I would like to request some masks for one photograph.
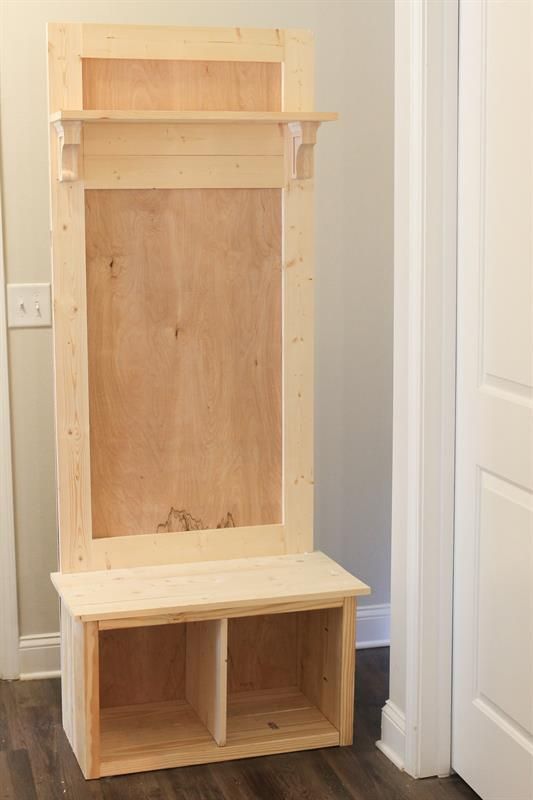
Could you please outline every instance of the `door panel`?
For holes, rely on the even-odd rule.
[[[482,472],[480,483],[479,558],[479,573],[478,672],[477,679],[479,696],[505,715],[510,722],[515,721],[517,727],[533,735],[531,711],[524,702],[523,688],[531,683],[531,665],[523,650],[523,642],[530,623],[530,609],[524,600],[528,595],[531,578],[531,551],[533,544],[530,527],[533,506],[531,493],[486,472]],[[494,657],[495,640],[503,657]],[[505,589],[505,596],[498,590],[498,585]]]
[[[473,1],[460,3],[458,269],[458,335],[454,637],[453,767],[486,800],[533,800],[533,353],[532,188],[533,166],[532,118],[533,8],[531,0]]]

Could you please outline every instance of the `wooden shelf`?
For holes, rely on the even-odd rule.
[[[115,621],[108,627],[120,627],[117,621],[125,620],[127,626],[138,624],[156,624],[211,617],[243,615],[243,610],[253,614],[271,612],[273,606],[289,604],[289,611],[297,604],[324,607],[331,603],[340,605],[345,597],[369,594],[370,588],[324,554],[318,551],[312,553],[157,566],[90,572],[52,574],[53,583],[71,615],[83,621]]]
[[[283,185],[282,148],[279,157],[248,161],[211,159],[202,164],[195,158],[195,176],[187,174],[187,164],[190,172],[191,155],[190,146],[182,147],[192,130],[194,141],[205,140],[207,128],[214,152],[231,141],[230,156],[245,155],[239,151],[243,132],[242,126],[247,126],[244,137],[254,140],[257,156],[271,156],[272,136],[280,138],[279,124],[286,126],[291,140],[291,176],[299,178],[313,177],[313,154],[317,130],[322,122],[335,121],[338,117],[337,113],[308,111],[175,111],[123,110],[62,110],[51,114],[50,120],[55,126],[59,145],[58,176],[60,181],[76,181],[83,172],[87,188],[184,188],[232,188],[251,185],[257,188],[273,188]],[[186,158],[162,161],[163,148],[168,147],[169,139],[182,143],[174,155],[184,154]],[[136,152],[140,141],[147,150],[143,155],[157,156],[155,166],[153,158],[139,158],[143,153]],[[127,154],[136,156],[137,165],[132,167],[131,158],[124,160],[124,145]],[[98,156],[112,156],[111,163],[105,158],[94,158],[95,145]],[[81,131],[86,125],[86,134],[83,149]],[[122,128],[123,123],[130,126],[126,137]],[[185,134],[182,125],[189,127]],[[117,137],[117,124],[121,130]]]
[[[172,701],[114,708],[101,709],[101,751],[100,776],[211,762],[335,745],[339,745],[339,732],[299,689],[292,688],[245,692],[230,696],[228,704],[228,734],[226,746],[217,745],[190,705],[185,701]]]
[[[61,110],[50,114],[50,122],[55,123],[162,123],[215,124],[228,123],[233,124],[244,123],[248,124],[255,123],[263,124],[268,123],[280,124],[299,123],[319,123],[338,120],[338,114],[333,112],[304,111],[285,111],[281,112],[265,111],[199,111],[105,110]]]

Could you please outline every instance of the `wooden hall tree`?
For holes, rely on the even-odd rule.
[[[313,49],[307,31],[139,27],[84,24],[49,25],[49,65],[55,365],[61,571],[51,576],[61,598],[63,725],[86,778],[340,744],[352,742],[356,596],[370,590],[322,553],[313,552],[313,233],[313,150],[319,125],[337,115],[313,111]]]

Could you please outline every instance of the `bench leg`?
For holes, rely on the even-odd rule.
[[[62,719],[65,732],[85,777],[94,778],[99,776],[99,746],[100,742],[99,707],[99,665],[98,642],[98,622],[83,623],[71,617],[62,603],[61,612],[61,669],[62,691]]]

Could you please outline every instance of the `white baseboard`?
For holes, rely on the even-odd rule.
[[[392,701],[388,700],[382,710],[382,724],[381,739],[376,744],[379,750],[385,754],[400,770],[404,770],[405,758],[405,750],[406,728],[405,715]]]
[[[378,604],[374,605],[366,605],[358,607],[357,613],[356,632],[356,645],[357,649],[365,649],[369,648],[389,646],[390,642],[390,604]]]
[[[58,677],[60,673],[60,633],[49,633],[21,636],[19,642],[20,678],[24,680],[54,677]],[[357,649],[389,646],[390,604],[369,605],[358,608],[357,615]]]
[[[60,633],[47,633],[22,636],[19,640],[19,651],[20,679],[24,680],[56,677],[60,676]]]

